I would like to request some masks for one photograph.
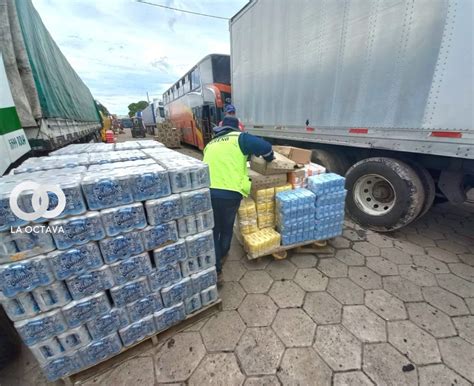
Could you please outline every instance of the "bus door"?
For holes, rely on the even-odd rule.
[[[203,141],[204,147],[212,138],[212,133],[213,121],[211,118],[211,109],[212,107],[208,105],[204,105],[203,107],[202,105],[202,120],[201,129],[203,137]]]

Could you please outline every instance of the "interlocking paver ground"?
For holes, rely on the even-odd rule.
[[[345,221],[344,235],[329,241],[329,246],[316,253],[294,254],[285,260],[275,261],[270,257],[249,261],[235,237],[223,269],[223,281],[220,291],[224,311],[186,329],[156,347],[149,343],[138,346],[138,355],[103,373],[87,380],[86,385],[153,384],[238,384],[251,385],[306,384],[363,385],[381,384],[404,385],[449,385],[464,386],[474,381],[474,263],[474,208],[465,205],[460,210],[448,204],[433,207],[423,218],[396,232],[380,234],[362,229],[349,220]],[[25,347],[19,359],[0,371],[0,385],[48,385],[31,353]]]

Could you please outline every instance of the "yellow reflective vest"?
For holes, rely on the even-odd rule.
[[[240,132],[230,132],[230,133],[217,137],[208,143],[204,150],[204,156],[203,161],[208,164],[210,173],[210,188],[228,190],[238,192],[246,197],[250,194],[251,183],[248,176],[247,165],[247,156],[240,150],[239,141]]]

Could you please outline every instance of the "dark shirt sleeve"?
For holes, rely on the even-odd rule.
[[[242,133],[239,137],[239,144],[240,148],[245,155],[249,155],[262,156],[265,160],[269,162],[273,160],[274,158],[272,147],[270,143],[266,141],[261,138],[254,136],[248,133]]]

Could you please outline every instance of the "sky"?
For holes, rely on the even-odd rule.
[[[46,27],[70,63],[91,91],[94,97],[108,108],[111,113],[127,115],[129,103],[147,99],[147,91],[151,100],[157,98],[203,57],[211,53],[230,54],[228,21],[192,15],[139,3],[133,0],[33,0],[33,4],[39,13]],[[231,17],[246,4],[249,0],[149,0],[149,2],[197,12],[227,17]]]

